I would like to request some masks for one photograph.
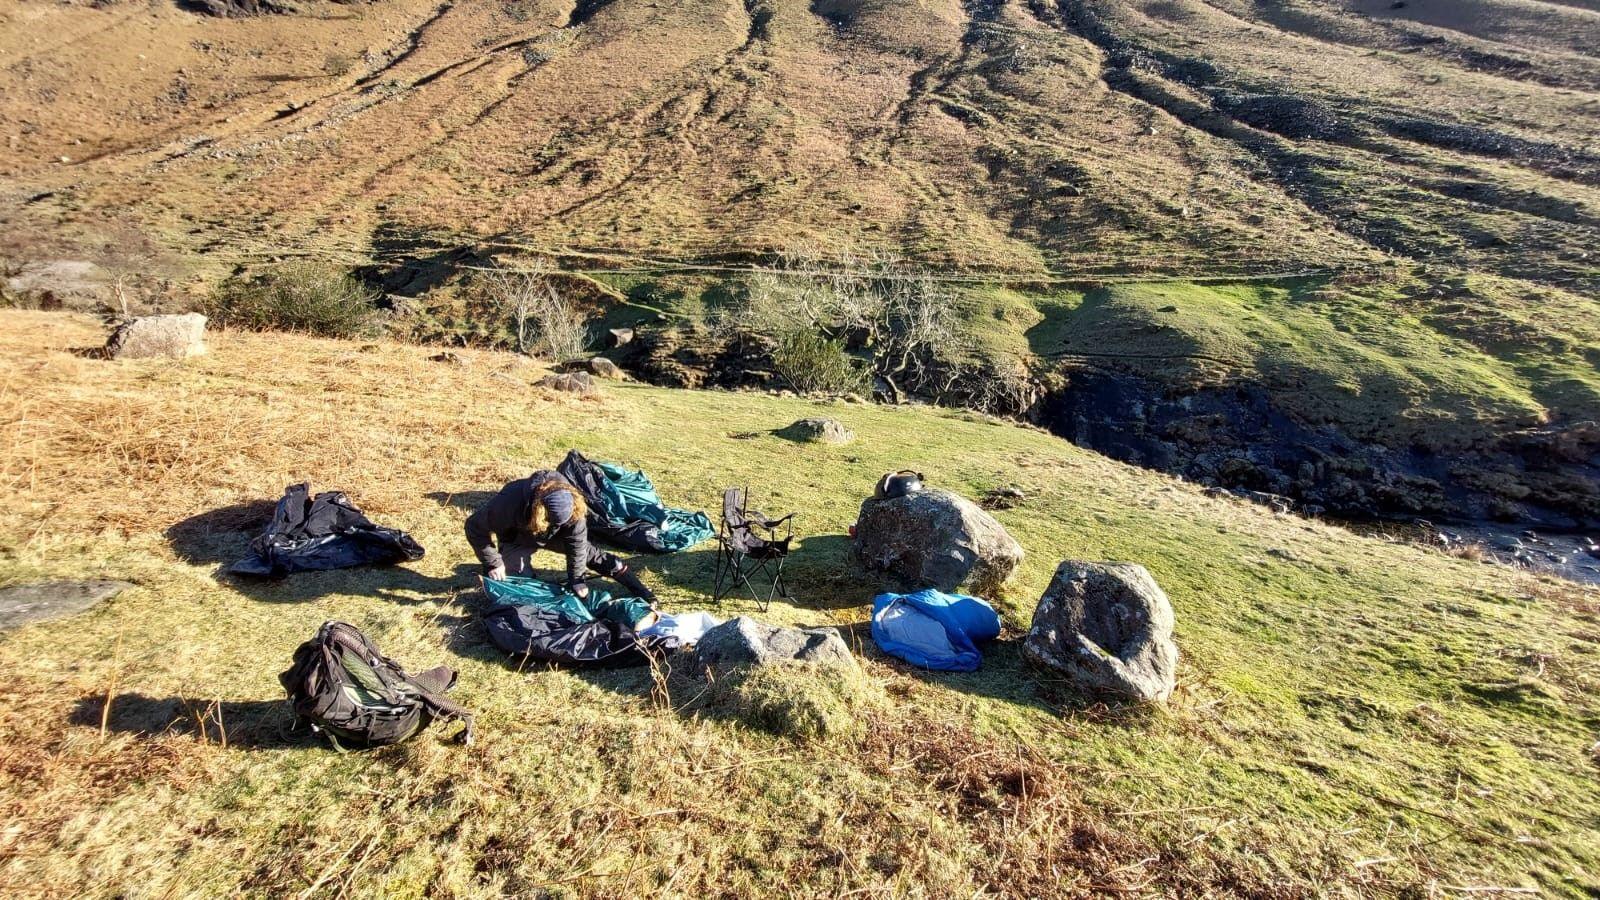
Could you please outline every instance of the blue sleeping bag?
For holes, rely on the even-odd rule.
[[[927,589],[909,594],[883,593],[874,599],[870,633],[881,650],[920,667],[941,671],[973,671],[979,668],[982,658],[976,644],[996,638],[1002,629],[999,616],[989,604],[978,598]]]

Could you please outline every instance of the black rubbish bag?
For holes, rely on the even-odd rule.
[[[404,532],[375,525],[341,491],[322,492],[311,499],[308,482],[290,486],[278,503],[268,529],[251,542],[252,554],[229,567],[232,574],[275,578],[302,571],[336,569],[371,564],[389,564],[423,558],[424,548]]]
[[[631,627],[609,620],[580,621],[556,609],[530,604],[499,604],[483,613],[483,624],[492,643],[506,654],[531,660],[575,667],[622,667],[646,665],[651,653],[666,652],[676,648],[677,638],[639,636]]]

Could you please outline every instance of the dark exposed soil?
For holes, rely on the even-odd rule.
[[[1132,375],[1083,369],[1069,374],[1067,386],[1053,392],[1029,412],[1033,421],[1078,444],[1120,460],[1165,471],[1221,488],[1283,498],[1304,511],[1354,519],[1413,518],[1525,523],[1559,530],[1600,527],[1600,432],[1590,423],[1514,432],[1495,445],[1444,454],[1424,448],[1389,448],[1359,441],[1333,427],[1305,425],[1276,408],[1269,393],[1256,385],[1173,393],[1165,386]]]

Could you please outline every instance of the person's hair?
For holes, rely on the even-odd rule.
[[[543,502],[544,498],[555,491],[563,491],[571,496],[574,519],[586,517],[587,507],[583,496],[570,485],[558,480],[552,479],[542,483],[535,489],[529,523],[529,530],[535,534],[543,533],[550,527],[549,514]]]

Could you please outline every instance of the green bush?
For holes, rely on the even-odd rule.
[[[249,330],[283,330],[330,337],[352,338],[371,334],[376,323],[378,292],[338,267],[320,263],[301,262],[284,264],[253,278],[232,278],[220,285],[208,305],[208,313],[218,324]]]
[[[812,331],[796,330],[782,337],[774,351],[773,362],[775,371],[799,393],[847,393],[863,391],[866,381],[864,373],[845,352],[838,342],[829,340]]]

